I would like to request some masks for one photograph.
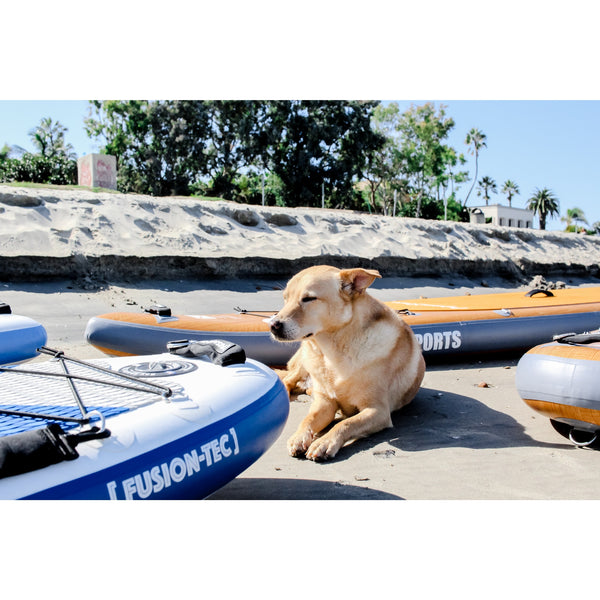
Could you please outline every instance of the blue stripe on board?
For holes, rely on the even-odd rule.
[[[8,415],[0,413],[0,437],[37,429],[44,427],[50,423],[58,422],[64,430],[72,429],[79,424],[67,421],[63,421],[58,418],[55,420]],[[59,417],[77,418],[81,418],[81,413],[77,406],[35,405],[7,405],[1,404],[0,409],[6,410],[37,413]],[[90,406],[86,409],[90,412],[95,410],[101,413],[106,418],[129,411],[129,408],[123,407]],[[97,417],[93,417],[92,421],[97,420]]]

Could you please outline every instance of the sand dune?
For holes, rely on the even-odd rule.
[[[554,232],[405,218],[395,218],[352,211],[252,206],[223,201],[211,201],[180,197],[156,197],[49,188],[18,188],[0,185],[0,278],[11,279],[17,277],[38,279],[69,276],[93,276],[111,278],[210,276],[231,277],[262,274],[282,277],[310,264],[328,262],[339,266],[356,265],[378,268],[385,275],[487,274],[509,276],[556,275],[599,276],[600,237]]]

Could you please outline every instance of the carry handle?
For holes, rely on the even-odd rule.
[[[565,344],[589,344],[597,342],[600,342],[600,331],[595,331],[593,332],[580,334],[572,333],[567,333],[559,335],[554,336],[554,341]]]
[[[235,364],[244,364],[246,360],[246,355],[244,349],[237,344],[221,339],[214,339],[210,340],[178,340],[167,342],[167,348],[171,354],[189,357],[196,357],[207,356],[214,364],[222,366],[227,366]]]
[[[536,289],[531,290],[524,295],[527,297],[532,297],[536,294],[541,293],[548,297],[554,297],[554,295],[551,291],[539,288],[534,288]]]
[[[150,314],[166,317],[172,316],[171,309],[164,305],[156,304],[148,307],[143,310]]]

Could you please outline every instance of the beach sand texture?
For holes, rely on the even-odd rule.
[[[381,268],[384,278],[375,283],[370,292],[382,301],[526,289],[534,273],[563,280],[568,286],[598,285],[598,237],[409,219],[395,219],[345,211],[251,207],[231,203],[48,189],[36,190],[0,186],[0,301],[9,303],[15,313],[38,319],[48,329],[48,345],[84,359],[103,356],[82,339],[86,323],[93,315],[120,310],[136,310],[153,303],[167,304],[178,314],[231,312],[236,305],[252,310],[276,310],[282,305],[281,288],[299,266],[321,263]],[[334,460],[323,464],[288,457],[284,442],[307,411],[309,398],[303,396],[293,403],[286,429],[271,449],[249,469],[214,495],[215,499],[600,499],[597,451],[578,449],[554,431],[547,419],[533,412],[519,397],[513,382],[518,357],[472,357],[460,363],[430,364],[421,390],[411,405],[394,415],[394,427],[345,447]]]

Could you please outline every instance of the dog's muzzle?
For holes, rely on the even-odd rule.
[[[284,326],[283,322],[277,319],[272,319],[270,325],[270,330],[272,335],[277,339],[281,340],[285,340]]]

